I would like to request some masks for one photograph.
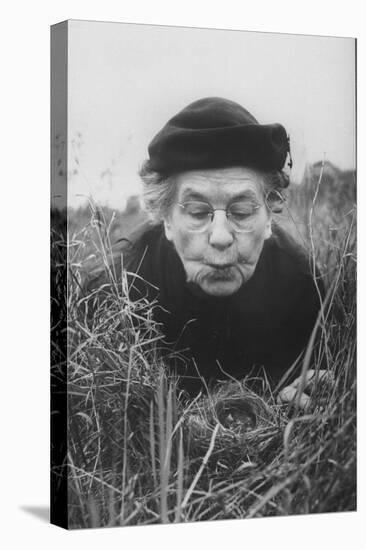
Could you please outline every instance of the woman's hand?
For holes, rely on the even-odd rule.
[[[315,384],[325,384],[328,386],[332,386],[334,382],[333,374],[330,371],[321,369],[317,371],[310,368],[306,373],[303,390],[299,399],[299,407],[302,409],[306,409],[310,401],[310,396],[307,392],[311,392]],[[299,391],[302,377],[300,376],[293,381],[290,385],[282,389],[277,398],[277,404],[284,404],[294,402],[297,398]]]

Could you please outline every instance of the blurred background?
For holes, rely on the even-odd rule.
[[[293,158],[292,181],[297,184],[319,175],[320,163],[325,161],[326,176],[336,182],[355,181],[355,39],[328,37],[264,33],[80,21],[70,21],[68,36],[68,139],[66,145],[55,126],[52,137],[53,157],[59,160],[52,166],[53,188],[52,207],[61,207],[62,203],[57,197],[64,194],[65,174],[68,182],[68,207],[81,216],[90,199],[113,210],[138,210],[140,186],[138,169],[147,157],[147,147],[152,138],[169,119],[190,102],[206,96],[221,96],[239,102],[262,123],[281,122],[290,135]],[[68,167],[65,166],[65,146],[68,153]]]

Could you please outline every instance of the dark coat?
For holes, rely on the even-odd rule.
[[[135,241],[127,254],[129,271],[138,271],[139,275],[154,286],[142,284],[141,279],[135,280],[131,295],[134,300],[146,294],[150,300],[156,298],[162,307],[155,309],[155,318],[162,326],[167,346],[176,351],[183,351],[187,361],[167,361],[184,379],[181,385],[194,394],[202,385],[197,372],[209,383],[229,377],[241,379],[248,375],[263,375],[263,368],[271,384],[276,384],[306,347],[320,308],[319,294],[312,276],[309,259],[304,250],[283,230],[275,225],[272,237],[266,241],[253,276],[235,294],[228,297],[214,297],[206,295],[193,285],[186,283],[183,266],[172,244],[165,237],[162,226],[148,228]],[[317,287],[323,295],[323,286],[320,280]]]

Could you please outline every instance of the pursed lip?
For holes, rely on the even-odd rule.
[[[211,263],[207,263],[206,265],[211,268],[217,270],[223,270],[228,269],[234,267],[235,264],[231,263],[217,263],[215,264]]]

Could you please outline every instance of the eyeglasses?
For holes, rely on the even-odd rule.
[[[239,201],[232,204],[226,209],[213,209],[210,204],[203,201],[189,201],[177,204],[183,210],[183,217],[187,230],[195,232],[203,232],[207,230],[214,217],[216,211],[221,211],[225,212],[228,222],[234,231],[240,233],[249,233],[254,230],[258,212],[262,204],[257,204],[253,202],[247,202]],[[281,193],[277,191],[271,191],[266,194],[265,203],[267,209],[276,212],[280,212],[280,206],[285,200]]]
[[[199,201],[189,201],[184,203],[177,203],[183,212],[183,218],[188,230],[198,232],[203,232],[207,230],[214,217],[215,212],[220,211],[225,212],[228,221],[234,231],[241,233],[248,233],[254,230],[257,211],[262,205],[243,202],[235,202],[226,209],[213,209],[210,204]]]

